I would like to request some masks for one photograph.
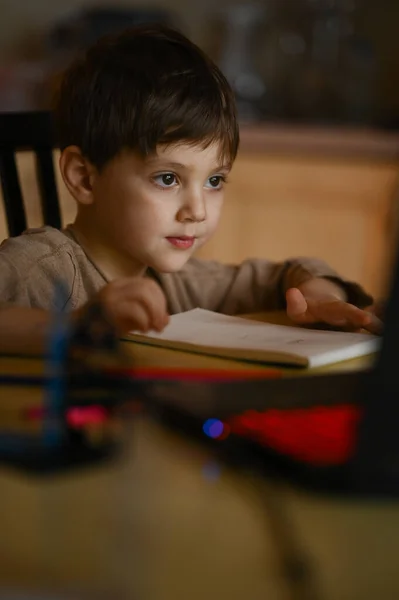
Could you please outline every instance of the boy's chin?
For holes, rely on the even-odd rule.
[[[177,256],[171,257],[165,256],[150,262],[151,263],[150,267],[157,272],[162,273],[172,273],[177,272],[183,268],[187,262],[191,257],[191,253],[180,253],[182,254]]]

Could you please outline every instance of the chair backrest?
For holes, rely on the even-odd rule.
[[[9,236],[15,236],[21,234],[27,227],[27,223],[21,187],[15,157],[17,151],[28,150],[34,152],[41,204],[44,220],[44,224],[59,228],[61,224],[61,219],[52,152],[55,145],[55,139],[51,116],[49,112],[41,111],[37,112],[11,113],[0,113],[0,176]]]

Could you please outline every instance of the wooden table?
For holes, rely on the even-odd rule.
[[[0,588],[8,586],[34,589],[73,590],[72,598],[85,598],[97,593],[110,600],[292,600],[397,600],[399,596],[399,504],[392,502],[359,502],[321,497],[258,478],[254,475],[235,472],[214,463],[211,455],[195,444],[182,439],[143,416],[129,426],[125,456],[114,463],[49,479],[30,478],[3,468],[0,472]],[[127,343],[126,347],[139,365],[226,367],[232,369],[254,369],[253,365]],[[304,558],[309,569],[312,589],[294,589],[283,576],[284,560],[292,548]],[[2,357],[0,361],[0,372],[41,372],[42,361]],[[1,401],[23,392],[2,388]],[[353,368],[360,365],[353,361],[338,368]]]

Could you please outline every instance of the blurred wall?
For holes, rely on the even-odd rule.
[[[175,13],[185,31],[198,43],[203,43],[206,38],[205,26],[207,13],[212,13],[215,9],[215,3],[211,0],[203,0],[199,2],[191,0],[146,0],[139,2],[132,0],[123,0],[103,2],[94,0],[0,0],[0,59],[9,56],[13,56],[20,51],[25,39],[32,39],[32,35],[38,37],[55,21],[83,7],[105,5],[117,5],[123,7],[146,7],[156,6],[168,9]],[[218,7],[227,6],[231,0],[218,0]]]
[[[14,57],[33,57],[35,52],[35,46],[39,51],[41,33],[46,32],[52,24],[67,15],[84,7],[96,5],[114,5],[113,0],[39,0],[0,0],[0,64]],[[356,28],[372,40],[375,49],[378,65],[376,88],[377,101],[386,115],[394,115],[392,124],[399,126],[399,38],[398,34],[399,16],[399,0],[356,0],[359,10]],[[217,12],[240,0],[152,0],[117,0],[115,4],[124,7],[147,7],[156,6],[168,9],[175,14],[182,29],[206,50],[211,53],[222,39],[224,35],[209,24]],[[275,3],[283,10],[300,0],[259,0],[266,6],[272,7]],[[266,28],[262,36],[268,35]]]
[[[378,92],[387,112],[397,112],[399,105],[399,37],[398,33],[399,23],[399,4],[398,0],[364,0],[364,6],[363,14],[360,20],[360,26],[367,32],[374,43],[375,48],[379,65]]]

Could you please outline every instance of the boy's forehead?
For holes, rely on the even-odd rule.
[[[172,144],[161,144],[157,146],[155,152],[150,155],[145,159],[148,164],[154,164],[165,161],[178,163],[184,166],[194,166],[200,164],[211,164],[211,166],[222,166],[226,168],[232,167],[227,159],[223,159],[222,144],[218,142],[214,142],[205,147],[199,142],[196,144],[188,142],[179,142]]]

